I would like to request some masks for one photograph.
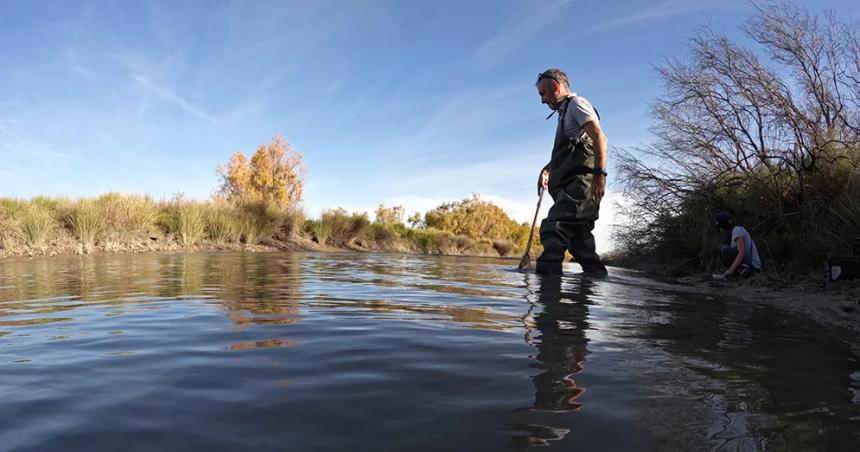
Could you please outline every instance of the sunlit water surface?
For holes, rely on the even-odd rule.
[[[511,260],[366,254],[228,254],[117,255],[0,261],[0,450],[153,450],[255,450],[492,451],[546,446],[563,450],[860,450],[860,365],[852,346],[858,340],[762,305],[654,282],[617,268],[606,279],[584,279],[573,264],[563,279],[516,273]]]

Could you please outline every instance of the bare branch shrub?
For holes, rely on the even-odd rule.
[[[750,50],[705,27],[691,40],[689,58],[668,60],[657,69],[665,85],[665,94],[652,105],[655,141],[646,146],[620,151],[617,168],[633,205],[631,214],[638,220],[616,234],[630,253],[657,252],[668,257],[699,256],[699,264],[707,264],[712,237],[707,233],[711,213],[718,208],[730,211],[763,240],[780,241],[781,259],[793,259],[798,252],[811,261],[822,258],[828,249],[859,233],[856,223],[832,221],[840,215],[847,184],[860,175],[860,45],[856,24],[840,22],[833,13],[820,18],[788,1],[755,5],[756,14],[741,28],[757,47]],[[854,224],[853,231],[843,225]]]

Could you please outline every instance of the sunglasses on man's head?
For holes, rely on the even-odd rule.
[[[544,73],[539,73],[537,83],[544,79],[549,79],[554,81],[557,83],[561,84],[561,83],[558,79],[551,75]]]

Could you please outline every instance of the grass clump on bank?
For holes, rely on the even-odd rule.
[[[185,247],[216,245],[252,245],[279,235],[286,237],[302,225],[303,215],[299,209],[284,211],[258,202],[232,203],[222,200],[203,201],[189,200],[180,195],[171,199],[157,202],[146,196],[109,193],[98,197],[69,199],[40,197],[29,200],[0,198],[0,251],[5,255],[17,255],[76,249],[86,253],[95,250],[123,250],[170,249]]]
[[[44,198],[37,198],[23,206],[19,216],[19,223],[27,245],[41,245],[50,238],[53,233],[57,230],[57,225],[55,219],[57,212],[56,204]]]

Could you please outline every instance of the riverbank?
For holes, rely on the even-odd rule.
[[[257,252],[264,251],[275,251],[281,248],[267,244],[254,244],[203,242],[187,245],[182,244],[175,240],[171,240],[161,237],[153,237],[151,238],[110,241],[87,245],[76,240],[60,238],[34,245],[23,245],[0,248],[0,259],[20,257],[27,258],[72,255],[81,255],[123,253],[139,253],[154,252],[173,253],[203,251],[203,250],[216,251],[224,250]]]
[[[636,261],[626,258],[610,260],[612,265],[634,269],[661,280],[674,284],[700,288],[716,294],[762,303],[808,318],[830,329],[839,329],[860,337],[860,280],[829,282],[823,270],[819,274],[805,273],[778,274],[768,268],[762,273],[747,279],[714,280],[711,272],[694,272],[681,261]],[[860,350],[860,344],[856,344],[854,348]]]
[[[178,253],[204,251],[235,251],[258,252],[295,251],[324,252],[375,252],[438,255],[442,254],[484,257],[512,257],[511,253],[504,254],[490,241],[483,242],[436,231],[436,235],[430,232],[428,241],[414,243],[392,239],[382,243],[358,238],[341,245],[322,244],[318,241],[301,235],[295,234],[287,238],[279,237],[259,240],[256,244],[233,243],[203,240],[190,244],[185,244],[170,235],[155,235],[131,239],[102,241],[94,244],[85,244],[70,237],[57,238],[35,245],[21,245],[0,247],[0,259],[20,257],[27,258],[40,257],[121,253],[145,253],[149,252]]]
[[[818,276],[814,275],[795,275],[789,280],[777,279],[767,275],[757,275],[749,279],[721,281],[711,281],[709,275],[700,275],[678,279],[680,284],[704,285],[716,292],[751,301],[765,303],[810,319],[829,328],[837,328],[860,336],[860,308],[858,304],[860,297],[860,281],[854,280],[835,282],[829,282],[824,274]],[[860,348],[860,344],[855,344],[855,348]]]
[[[221,199],[206,201],[188,200],[178,195],[170,200],[155,201],[146,196],[109,193],[98,197],[74,199],[37,197],[30,200],[0,198],[0,257],[21,256],[29,257],[106,252],[174,252],[204,250],[256,250],[263,248],[298,250],[348,250],[503,257],[521,255],[528,241],[529,225],[515,223],[499,208],[475,196],[459,202],[444,204],[430,211],[421,219],[417,213],[410,218],[411,228],[402,222],[402,208],[377,208],[376,221],[370,221],[367,213],[350,213],[340,208],[325,210],[318,219],[308,219],[300,208],[282,208],[260,201],[232,202]],[[541,251],[539,244],[532,243],[532,253],[536,255]]]

